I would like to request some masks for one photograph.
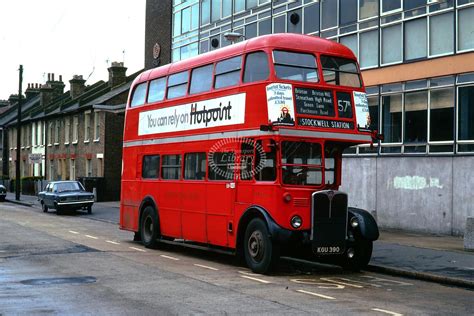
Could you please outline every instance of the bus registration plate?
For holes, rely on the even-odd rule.
[[[315,247],[316,253],[321,255],[328,254],[339,254],[343,253],[344,249],[344,247],[336,246],[317,246],[319,247]]]

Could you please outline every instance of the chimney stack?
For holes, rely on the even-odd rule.
[[[69,81],[70,85],[70,95],[72,99],[76,98],[82,94],[84,92],[85,88],[85,84],[86,80],[84,80],[82,75],[75,75],[72,77],[74,78]]]
[[[62,81],[62,76],[59,76],[59,81],[55,81],[54,76],[55,78],[55,74],[53,73],[48,73],[48,81],[45,83],[48,85],[53,89],[53,93],[52,100],[57,98],[63,94],[65,85],[64,84]]]
[[[108,68],[109,74],[109,87],[113,88],[126,82],[126,72],[127,68],[125,67],[123,62],[112,62],[112,66]]]
[[[36,84],[30,83],[32,84],[28,84],[28,88],[25,91],[26,99],[27,101],[32,99],[33,97],[37,96],[40,92],[38,86],[38,84]]]

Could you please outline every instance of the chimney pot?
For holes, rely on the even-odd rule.
[[[59,75],[59,81],[63,82],[62,81],[62,75]]]
[[[55,75],[56,74],[52,73],[52,81],[56,81],[54,79]]]

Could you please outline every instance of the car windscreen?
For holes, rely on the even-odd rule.
[[[82,185],[78,182],[66,182],[62,183],[57,183],[56,185],[56,189],[55,191],[59,193],[63,192],[76,191],[81,191],[83,190]]]

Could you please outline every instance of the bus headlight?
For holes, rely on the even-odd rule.
[[[300,216],[296,215],[292,217],[290,221],[291,226],[296,229],[300,228],[302,225],[302,220]]]
[[[356,217],[352,217],[350,221],[350,223],[351,227],[355,228],[359,226],[359,222],[357,218]]]

